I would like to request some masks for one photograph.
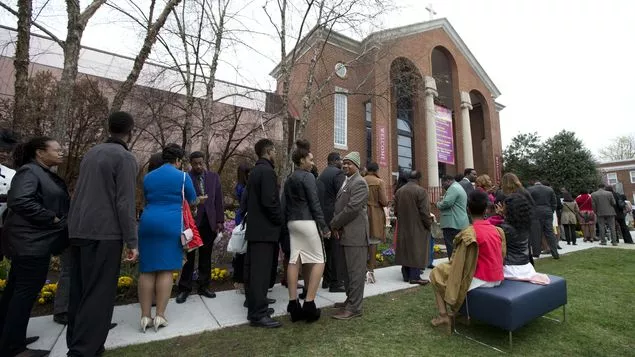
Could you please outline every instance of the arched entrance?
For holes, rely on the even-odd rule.
[[[435,79],[438,93],[438,95],[435,99],[435,104],[443,107],[451,111],[452,119],[452,131],[451,135],[453,139],[453,145],[449,148],[453,153],[453,162],[446,162],[448,163],[439,162],[439,177],[447,174],[454,175],[459,171],[456,166],[457,154],[456,122],[455,99],[456,90],[455,92],[456,72],[456,63],[448,50],[440,46],[436,46],[432,51],[431,57],[432,77]]]
[[[394,60],[391,65],[391,70],[392,104],[394,116],[392,117],[396,131],[396,140],[397,164],[394,168],[398,171],[411,171],[415,166],[415,145],[425,145],[425,143],[415,143],[414,137],[415,129],[415,122],[420,119],[415,118],[417,91],[421,84],[422,78],[416,66],[408,59],[401,57]]]
[[[489,116],[489,109],[486,101],[483,95],[478,90],[473,90],[469,93],[473,109],[469,111],[470,117],[470,122],[472,141],[472,146],[474,163],[474,167],[479,174],[484,173],[492,174],[488,165],[487,155],[491,144],[487,138],[486,131],[486,120]]]

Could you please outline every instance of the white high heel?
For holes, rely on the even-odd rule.
[[[366,283],[369,284],[375,284],[376,282],[375,275],[374,277],[374,272],[368,271],[366,277]]]
[[[153,320],[149,317],[145,317],[145,316],[141,318],[140,322],[141,330],[145,333],[147,328],[153,325]]]
[[[155,316],[153,324],[155,332],[157,332],[159,328],[168,326],[168,322],[165,318],[158,315],[156,316]]]

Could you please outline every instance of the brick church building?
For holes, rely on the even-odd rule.
[[[495,183],[500,181],[502,145],[500,135],[499,112],[505,107],[495,101],[500,92],[446,18],[421,23],[374,33],[361,41],[354,40],[336,32],[316,28],[300,42],[296,51],[296,60],[291,64],[290,95],[290,113],[299,119],[306,100],[313,101],[304,135],[310,142],[319,170],[325,167],[328,153],[338,151],[344,154],[350,151],[359,151],[362,156],[362,163],[377,162],[380,167],[380,175],[390,186],[395,183],[399,170],[417,169],[423,172],[424,179],[421,184],[438,188],[440,175],[462,173],[465,167],[475,167],[479,174],[487,172]],[[314,83],[310,97],[306,95],[307,79],[314,63]],[[278,79],[278,92],[282,91],[278,66],[271,74]]]

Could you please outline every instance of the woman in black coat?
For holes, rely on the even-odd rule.
[[[7,284],[0,301],[0,356],[14,356],[26,351],[26,332],[32,307],[46,280],[51,255],[58,254],[68,245],[68,235],[66,219],[69,210],[70,200],[65,182],[49,169],[63,163],[63,150],[58,142],[48,137],[37,137],[24,144],[19,145],[14,151],[14,161],[17,171],[8,194],[8,215],[3,228],[2,242],[4,254],[12,261]],[[49,351],[29,351],[36,356],[45,355]]]

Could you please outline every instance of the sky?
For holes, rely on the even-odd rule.
[[[435,18],[446,17],[502,93],[496,100],[507,107],[500,114],[503,148],[517,133],[536,132],[544,139],[564,129],[574,131],[589,149],[595,154],[618,136],[634,133],[632,104],[635,98],[635,24],[632,17],[635,13],[635,1],[623,0],[590,1],[586,0],[396,0],[398,9],[383,16],[373,25],[377,28],[390,28],[429,20],[429,14],[425,8],[430,2],[436,12]],[[234,45],[223,53],[218,78],[264,89],[273,89],[276,82],[268,75],[279,59],[279,48],[273,35],[273,28],[261,9],[266,0],[236,1],[236,23],[262,33],[245,35],[241,40],[250,44],[251,49]],[[83,45],[131,56],[135,55],[142,41],[139,29],[109,9],[103,9],[92,19],[84,34]],[[64,36],[66,16],[63,8],[45,10],[37,19],[59,36]],[[0,23],[15,28],[15,19],[5,13],[0,14]],[[161,52],[155,51],[153,60],[160,60]]]

